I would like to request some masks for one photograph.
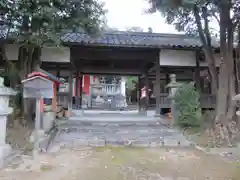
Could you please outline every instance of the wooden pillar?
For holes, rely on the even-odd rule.
[[[90,76],[90,82],[89,86],[90,84],[89,89],[89,98],[88,101],[89,99],[88,106],[92,108],[92,88],[93,80],[93,76],[92,75],[88,75]]]
[[[79,108],[82,109],[82,101],[83,97],[82,99],[83,94],[83,90],[82,86],[83,82],[83,75],[81,72],[79,77],[80,79],[79,78],[80,83],[79,81],[80,87],[80,91],[79,102],[80,100],[79,104]]]
[[[57,70],[56,75],[57,78],[60,78],[60,68],[61,67],[57,66]],[[57,88],[56,91],[59,92],[59,86],[55,87]]]
[[[169,73],[170,75],[168,68],[167,71],[165,73],[165,78],[166,82],[165,80],[165,85],[166,85],[170,82]],[[164,88],[164,93],[168,93],[168,89],[166,88]]]
[[[156,89],[155,95],[156,99],[156,103],[155,116],[160,116],[161,110],[161,98],[160,94],[161,96],[160,79],[161,81],[160,76],[160,55],[159,57],[160,52],[158,52],[156,58],[155,63],[156,79],[156,86],[155,91]]]
[[[137,98],[138,110],[140,113],[141,106],[140,102],[141,92],[141,87],[140,83],[141,85],[140,76],[138,76],[138,80],[137,93]]]
[[[53,93],[52,104],[52,108],[54,113],[54,117],[56,117],[57,109],[57,87],[58,87],[55,82],[53,85]]]
[[[80,103],[80,99],[79,84],[80,78],[79,77],[79,73],[77,70],[76,74],[75,87],[75,93],[76,91],[75,96],[75,103],[78,110]]]
[[[68,79],[68,84],[69,82],[68,86],[69,84],[68,100],[68,110],[71,115],[72,111],[72,105],[73,91],[73,80],[72,69],[70,69]]]
[[[200,52],[198,51],[196,51],[196,66],[194,75],[195,77],[194,76],[195,81],[195,85],[196,89],[200,91],[201,90],[200,87],[201,89],[200,82],[200,58],[199,60],[200,56]]]
[[[144,73],[144,83],[146,90],[146,102],[145,107],[146,105],[145,110],[149,109],[148,108],[149,104],[149,81],[147,69]]]

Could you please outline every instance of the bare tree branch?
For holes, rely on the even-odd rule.
[[[220,20],[215,11],[214,13],[213,11],[212,15],[216,20],[218,23],[219,24],[220,24]]]
[[[211,46],[211,35],[209,29],[209,22],[208,18],[207,9],[206,7],[202,7],[203,18],[204,22],[204,29],[206,40],[208,46]]]

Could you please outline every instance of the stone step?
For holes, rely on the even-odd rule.
[[[155,124],[160,123],[164,120],[163,119],[159,117],[149,116],[144,116],[138,115],[140,116],[132,115],[113,114],[111,115],[107,114],[101,114],[97,115],[86,115],[70,117],[68,121],[72,121],[74,123],[79,123],[77,122],[84,123],[93,123],[98,124],[96,123],[103,124],[105,123],[110,124],[129,124],[140,123],[147,124],[145,123]]]
[[[103,122],[99,121],[87,120],[86,121],[82,120],[72,120],[68,121],[64,121],[58,122],[58,127],[61,128],[78,127],[86,126],[95,127],[109,127],[107,128],[114,127],[126,127],[124,128],[131,127],[155,127],[155,128],[159,127],[160,128],[164,126],[165,127],[172,128],[168,125],[162,124],[161,121],[150,120],[148,121],[101,121]]]
[[[115,146],[121,146],[144,147],[186,147],[192,145],[178,130],[174,129],[158,124],[154,124],[150,125],[146,123],[141,125],[137,124],[127,124],[129,125],[112,123],[104,124],[95,123],[91,124],[78,123],[74,124],[70,121],[67,123],[58,126],[59,131],[58,136],[54,140],[53,145],[73,146],[77,145],[84,146],[104,146],[108,145]]]
[[[111,146],[120,146],[139,147],[190,147],[191,145],[192,144],[188,141],[184,139],[171,139],[165,138],[167,139],[157,140],[159,141],[149,139],[148,141],[140,139],[130,139],[132,138],[126,139],[118,139],[110,138],[112,139],[105,138],[107,139],[99,138],[81,138],[77,139],[68,139],[67,141],[64,139],[58,139],[58,141],[55,141],[54,145],[58,145],[62,147],[68,147],[81,146],[85,146],[102,147],[110,145]]]

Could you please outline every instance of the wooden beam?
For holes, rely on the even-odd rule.
[[[121,75],[127,74],[138,75],[142,72],[140,70],[136,69],[119,69],[103,68],[98,67],[100,68],[86,67],[84,67],[81,72],[87,74],[91,74],[95,73],[100,74],[123,74]]]
[[[137,60],[150,61],[154,60],[154,51],[150,51],[144,50],[146,51],[140,51],[133,48],[124,49],[116,48],[75,48],[77,47],[73,48],[73,57],[76,61],[77,60],[81,61],[94,59],[95,60],[123,60],[126,58],[132,60]]]

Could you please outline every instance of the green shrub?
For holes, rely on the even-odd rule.
[[[180,87],[178,89],[176,93],[174,98],[176,105],[176,109],[177,119],[176,124],[181,127],[183,128],[190,127],[200,127],[201,125],[201,111],[199,99],[200,97],[199,93],[196,91],[194,85],[191,83],[187,83],[189,84],[184,84]]]

